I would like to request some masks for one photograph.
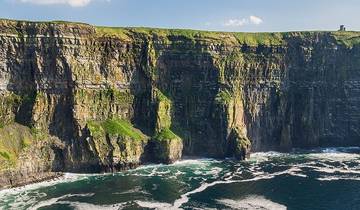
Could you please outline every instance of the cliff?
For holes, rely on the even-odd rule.
[[[21,183],[21,179],[36,175],[41,177],[54,176],[58,172],[90,172],[115,171],[134,167],[147,162],[171,163],[185,155],[221,158],[228,157],[243,159],[252,151],[287,150],[295,147],[308,148],[322,146],[360,146],[360,32],[298,32],[276,33],[232,33],[140,28],[119,28],[97,27],[85,24],[64,22],[35,22],[0,20],[0,164],[0,186],[11,186]]]

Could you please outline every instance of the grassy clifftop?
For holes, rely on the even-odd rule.
[[[147,37],[155,37],[159,39],[168,39],[174,37],[181,37],[185,39],[192,40],[199,40],[216,43],[223,42],[236,44],[239,43],[251,45],[257,45],[261,44],[266,45],[280,45],[284,44],[283,37],[284,33],[252,33],[230,32],[203,31],[198,30],[184,29],[170,29],[148,28],[132,28],[110,27],[104,27],[96,26],[96,32],[100,35],[111,36],[120,38],[124,39],[128,39],[133,33],[140,34]]]
[[[127,41],[132,41],[135,37],[136,39],[147,38],[154,38],[167,42],[175,37],[185,39],[189,41],[198,41],[207,42],[215,44],[245,44],[250,46],[265,45],[277,46],[280,45],[286,45],[286,39],[290,37],[310,38],[316,35],[324,35],[326,34],[332,37],[340,44],[350,47],[360,44],[360,32],[350,31],[345,32],[331,31],[314,31],[292,32],[265,32],[259,33],[229,32],[207,31],[185,29],[167,29],[157,28],[135,27],[114,27],[94,26],[85,23],[61,21],[47,21],[41,22],[17,20],[0,19],[0,33],[6,33],[19,34],[26,33],[29,27],[35,27],[38,33],[48,32],[47,28],[52,27],[70,33],[91,35],[97,37],[109,37],[118,38]]]

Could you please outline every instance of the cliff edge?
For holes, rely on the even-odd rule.
[[[185,155],[221,158],[232,157],[242,160],[247,157],[250,151],[289,150],[295,147],[307,148],[323,146],[359,146],[360,140],[360,32],[297,32],[275,33],[232,33],[169,29],[96,27],[87,24],[63,22],[34,22],[7,20],[0,20],[0,187],[12,186],[32,181],[31,177],[54,177],[60,172],[94,172],[123,170],[149,162],[172,163]]]

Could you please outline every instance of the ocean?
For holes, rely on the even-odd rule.
[[[214,209],[257,209],[264,210],[268,209],[281,210],[285,209],[302,210],[342,210],[360,209],[360,148],[355,147],[351,148],[322,148],[311,150],[295,150],[290,153],[269,152],[252,154],[248,160],[244,161],[205,159],[187,159],[179,161],[171,165],[148,165],[132,170],[111,174],[67,174],[63,177],[55,180],[34,184],[23,187],[0,191],[0,209],[41,209],[52,210],[81,209]]]

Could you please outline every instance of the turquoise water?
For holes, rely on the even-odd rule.
[[[141,167],[137,169],[115,174],[91,175],[67,174],[62,179],[26,186],[26,187],[0,191],[0,209],[277,209],[310,209],[339,210],[360,209],[360,148],[329,148],[309,151],[296,151],[292,153],[278,153],[274,152],[253,154],[249,160],[242,162],[227,160],[222,161],[209,159],[193,160],[184,160],[171,165],[152,165]]]

